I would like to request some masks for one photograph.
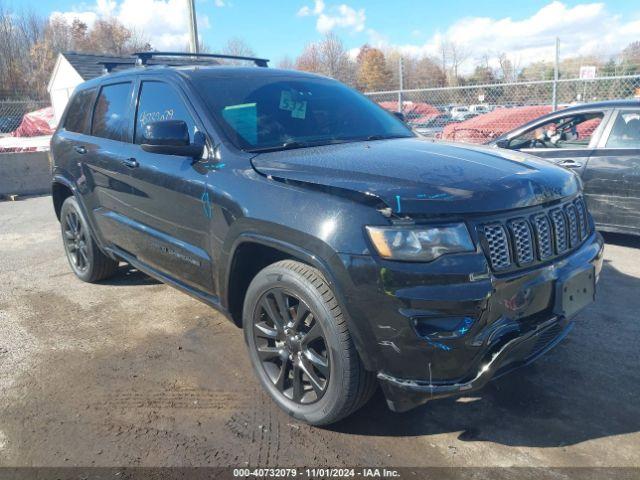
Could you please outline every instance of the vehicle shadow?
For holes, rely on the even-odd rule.
[[[552,447],[576,444],[592,439],[640,431],[640,413],[633,399],[640,398],[640,376],[638,367],[640,331],[636,313],[640,310],[640,278],[627,275],[605,262],[601,276],[597,301],[576,319],[575,327],[567,339],[532,365],[517,370],[489,384],[482,390],[466,397],[435,400],[409,412],[398,414],[387,409],[383,395],[379,389],[369,404],[350,417],[329,428],[334,431],[355,435],[405,437],[457,432],[461,441],[487,441],[513,446]]]
[[[162,283],[128,264],[121,264],[115,274],[109,278],[98,282],[103,285],[117,286],[158,285]]]
[[[640,236],[635,236],[623,234],[614,233],[606,232],[601,232],[607,244],[615,244],[615,245],[633,248],[640,248]]]

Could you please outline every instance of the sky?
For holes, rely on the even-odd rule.
[[[436,54],[442,41],[452,41],[461,47],[471,60],[504,52],[519,65],[553,58],[555,36],[560,37],[562,58],[579,55],[592,54],[603,56],[618,52],[632,41],[640,40],[640,0],[575,1],[569,0],[449,0],[391,0],[195,0],[200,36],[212,51],[219,50],[229,38],[237,37],[246,41],[259,56],[269,58],[276,63],[285,56],[295,58],[307,43],[319,40],[328,32],[337,33],[353,56],[364,43],[380,47],[397,47],[408,55]],[[100,16],[115,16],[125,24],[144,34],[158,50],[182,48],[188,43],[186,0],[39,0],[30,6],[44,15],[63,15],[69,19],[77,17],[90,24]]]

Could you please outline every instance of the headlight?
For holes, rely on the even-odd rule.
[[[462,223],[441,226],[417,227],[404,228],[400,227],[376,227],[370,226],[366,227],[369,236],[379,255],[384,258],[396,260],[423,262],[431,261],[445,254],[463,252],[471,252],[475,249],[466,226]]]

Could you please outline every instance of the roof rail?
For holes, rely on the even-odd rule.
[[[268,59],[243,56],[216,54],[182,52],[162,52],[150,51],[148,52],[137,52],[133,54],[137,59],[136,64],[141,65],[146,65],[148,61],[154,57],[183,57],[206,58],[238,60],[243,60],[252,61],[257,67],[267,67]]]

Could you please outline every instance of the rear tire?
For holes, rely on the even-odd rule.
[[[107,278],[113,275],[118,268],[119,262],[108,257],[100,250],[92,236],[88,225],[74,196],[70,196],[63,203],[60,215],[60,222],[63,241],[66,255],[72,270],[77,277],[86,282],[93,283]]]
[[[312,425],[326,425],[339,421],[364,405],[371,397],[377,386],[375,374],[365,370],[357,352],[346,324],[346,319],[334,294],[320,271],[303,263],[291,260],[285,260],[270,265],[259,272],[252,281],[246,293],[243,310],[243,320],[245,339],[248,345],[251,361],[259,380],[278,406],[294,417]]]

